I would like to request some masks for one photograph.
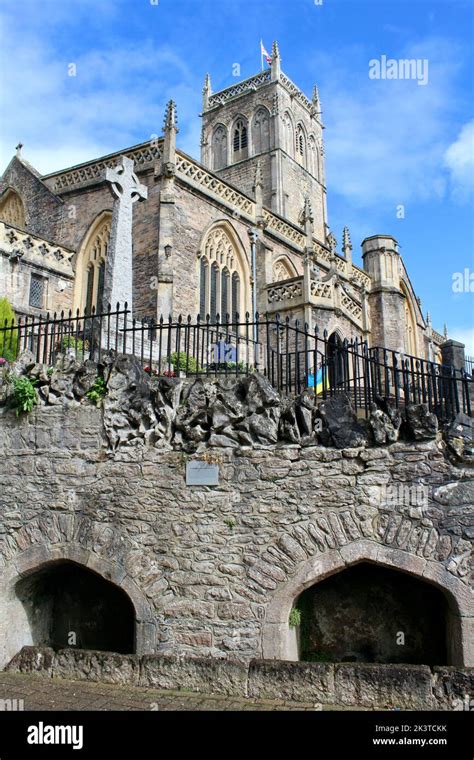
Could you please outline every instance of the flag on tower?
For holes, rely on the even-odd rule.
[[[262,39],[260,43],[261,51],[261,58],[262,72],[264,68],[264,57],[269,66],[272,62],[272,58],[270,54],[268,53],[263,44],[263,43]]]

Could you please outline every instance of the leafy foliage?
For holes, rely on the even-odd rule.
[[[84,344],[83,340],[74,336],[70,335],[64,335],[61,340],[61,350],[66,351],[67,349],[71,349],[78,353],[82,353],[84,349]]]
[[[175,371],[180,371],[187,372],[193,374],[198,372],[198,362],[194,357],[190,356],[188,357],[185,352],[175,352],[170,355],[169,360],[169,364],[173,365]]]
[[[16,410],[16,415],[18,416],[23,413],[30,413],[38,402],[37,394],[34,386],[36,381],[33,381],[26,377],[21,377],[11,376],[11,382],[13,386],[13,403]]]
[[[90,389],[86,394],[87,398],[97,405],[105,396],[107,393],[107,387],[104,379],[100,377],[97,377]]]
[[[297,608],[293,607],[290,613],[289,618],[289,623],[290,627],[296,627],[301,625],[301,618],[302,620],[301,611]]]
[[[18,353],[18,332],[15,330],[8,330],[4,332],[0,332],[0,355],[8,361],[10,362],[14,361]],[[4,297],[0,299],[0,328],[5,327],[5,322],[9,328],[16,323],[15,314],[11,305],[7,299]]]
[[[225,362],[213,363],[209,364],[209,372],[227,372],[231,374],[247,374],[247,365],[244,361],[234,362],[229,361]],[[253,366],[248,368],[249,373],[254,371]]]

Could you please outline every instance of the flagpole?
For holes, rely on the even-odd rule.
[[[263,73],[264,69],[263,54],[263,42],[261,39],[261,70]]]

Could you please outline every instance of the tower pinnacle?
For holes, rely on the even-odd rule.
[[[203,110],[206,110],[209,106],[209,99],[212,94],[211,78],[208,72],[206,75],[202,92],[203,98]]]
[[[276,40],[273,42],[272,51],[271,74],[272,81],[278,80],[280,76],[281,70],[281,59],[278,44]]]

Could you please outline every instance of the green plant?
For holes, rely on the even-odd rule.
[[[2,352],[1,351],[3,360],[4,359],[10,364],[14,362],[16,358],[16,353],[8,348],[4,348]]]
[[[232,529],[235,527],[236,523],[232,518],[227,518],[229,519],[225,519],[224,522],[228,528]]]
[[[77,353],[83,352],[84,348],[84,341],[77,337],[70,335],[64,335],[61,340],[61,351],[64,351],[68,349],[72,349]]]
[[[47,372],[47,374],[50,378],[54,371],[54,367],[48,367]]]
[[[173,366],[175,371],[180,371],[187,372],[193,374],[198,372],[198,363],[196,359],[192,356],[188,356],[186,352],[173,352],[169,358],[169,364]]]
[[[105,396],[107,393],[107,387],[104,379],[100,377],[97,377],[90,389],[86,394],[87,398],[97,405]]]
[[[247,366],[246,362],[242,361],[237,362],[227,361],[229,362],[212,363],[208,365],[208,369],[210,373],[217,372],[226,372],[232,374],[250,374],[256,371],[254,366]]]
[[[302,620],[301,612],[302,611],[297,608],[293,607],[290,613],[289,618],[289,623],[290,627],[296,627],[301,625],[301,618]]]
[[[18,330],[8,329],[4,331],[0,331],[0,356],[4,358],[9,362],[14,361],[18,353]],[[16,324],[15,314],[11,305],[7,299],[4,297],[0,299],[0,329],[6,326],[10,328]]]
[[[26,377],[21,377],[11,376],[11,382],[13,386],[13,403],[17,416],[23,413],[27,413],[31,412],[34,406],[38,403],[38,398],[34,386],[36,382],[34,379],[33,381]]]

